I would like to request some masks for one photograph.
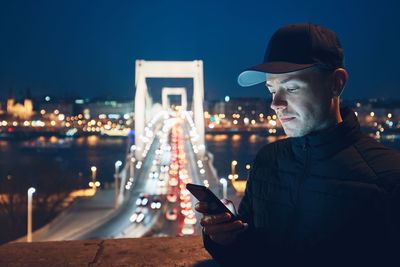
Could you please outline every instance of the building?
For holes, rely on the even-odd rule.
[[[25,97],[22,102],[17,101],[11,93],[9,98],[7,101],[7,115],[23,120],[27,120],[31,118],[35,113],[33,110],[33,102],[28,89]]]
[[[47,102],[38,103],[37,106],[37,110],[41,112],[41,114],[49,114],[53,113],[57,115],[59,114],[63,114],[66,116],[70,116],[74,115],[74,105],[73,103],[69,103],[65,101],[45,101]]]
[[[91,102],[84,105],[90,115],[91,118],[97,118],[101,115],[105,115],[109,117],[110,118],[122,117],[126,114],[132,114],[134,111],[133,106],[134,108],[133,101],[125,101],[107,100],[103,100],[105,101],[101,101]]]
[[[237,117],[241,118],[256,119],[261,114],[274,114],[272,110],[270,109],[270,105],[268,100],[264,98],[252,97],[238,97],[236,98],[232,98],[226,99],[229,101],[220,101],[214,102],[211,111],[214,114],[225,114],[226,119],[227,118]],[[238,113],[241,116],[237,116]]]

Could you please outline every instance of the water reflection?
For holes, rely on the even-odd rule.
[[[255,143],[257,141],[258,137],[256,134],[252,134],[251,136],[250,134],[249,141],[251,143]]]
[[[49,142],[55,144],[58,142],[58,138],[56,136],[52,136],[49,138]]]
[[[246,164],[252,163],[256,154],[262,146],[279,139],[275,136],[266,136],[262,134],[246,133],[229,135],[224,134],[218,135],[213,135],[213,138],[207,138],[206,141],[207,148],[214,156],[214,164],[218,174],[221,177],[225,177],[230,173],[231,161],[236,160],[238,161],[238,165],[236,166],[236,170],[240,178],[244,178],[247,177]]]
[[[79,137],[75,139],[75,143],[80,146],[84,145],[85,143],[86,138],[84,137]]]
[[[99,139],[99,137],[94,135],[87,137],[87,143],[89,147],[92,147],[98,145]]]
[[[7,141],[0,141],[0,148],[3,148],[1,149],[5,148],[4,149],[7,148],[9,144]]]
[[[236,142],[239,141],[240,141],[241,137],[242,136],[238,134],[234,134],[232,137],[232,141]]]
[[[206,143],[207,141],[216,142],[221,142],[225,141],[230,137],[226,134],[207,134],[206,133],[205,138]]]
[[[30,140],[20,140],[0,141],[0,178],[10,175],[19,179],[29,179],[32,184],[45,173],[47,179],[62,179],[75,180],[79,178],[85,186],[89,180],[91,174],[90,167],[94,165],[98,167],[98,180],[102,182],[107,181],[113,181],[114,164],[117,159],[125,158],[127,138],[105,138],[94,136],[89,137],[69,138],[66,139],[54,137],[40,137]],[[25,174],[29,171],[29,177]]]

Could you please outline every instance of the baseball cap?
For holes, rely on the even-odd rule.
[[[294,24],[286,25],[278,29],[272,36],[266,50],[263,63],[249,68],[242,72],[238,77],[238,82],[242,87],[251,86],[265,81],[266,77],[265,73],[270,73],[275,74],[286,73],[300,70],[315,66],[327,69],[335,69],[344,66],[344,54],[339,39],[333,31],[324,27],[309,23]]]

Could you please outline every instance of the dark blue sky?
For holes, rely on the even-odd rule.
[[[43,94],[58,95],[79,94],[83,96],[133,96],[134,64],[136,59],[155,60],[187,60],[202,59],[204,63],[205,90],[208,99],[221,98],[225,95],[238,96],[266,96],[264,87],[239,88],[235,79],[242,69],[261,62],[268,39],[276,28],[284,24],[295,22],[312,22],[326,26],[337,32],[345,50],[347,68],[350,74],[350,80],[343,96],[347,99],[367,97],[383,97],[398,98],[400,87],[400,75],[397,67],[400,61],[400,5],[396,0],[364,1],[351,1],[347,0],[325,1],[320,0],[310,1],[256,1],[252,0],[240,1],[217,0],[187,1],[139,1],[57,0],[39,1],[0,0],[0,97],[6,97],[11,87],[17,92],[29,88],[34,96]],[[176,81],[163,79],[150,85],[155,91],[161,83],[180,84]]]

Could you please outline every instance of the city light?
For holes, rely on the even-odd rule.
[[[31,195],[35,193],[36,191],[37,190],[33,187],[30,187],[27,192],[28,192],[28,195]]]
[[[65,117],[65,115],[63,114],[59,114],[58,117],[59,121],[64,121]]]
[[[147,223],[152,212],[150,208],[160,207],[162,211],[168,212],[169,207],[165,207],[162,198],[158,205],[154,203],[152,198],[160,195],[167,196],[172,188],[177,189],[166,200],[171,199],[177,202],[175,207],[182,207],[183,211],[178,210],[175,220],[180,223],[189,224],[194,221],[190,214],[194,204],[188,195],[179,192],[185,188],[185,184],[191,181],[202,184],[219,193],[225,198],[231,194],[239,191],[239,185],[247,181],[251,172],[252,166],[232,159],[229,167],[229,162],[222,173],[226,178],[214,177],[222,171],[215,172],[212,165],[213,160],[209,160],[205,144],[200,141],[202,137],[196,127],[192,116],[194,112],[184,112],[166,116],[164,112],[159,121],[152,116],[144,125],[144,132],[125,139],[129,145],[123,150],[127,153],[123,159],[127,165],[122,168],[124,163],[120,160],[111,162],[115,166],[114,181],[103,184],[96,180],[97,167],[88,165],[91,172],[90,181],[83,174],[79,186],[92,192],[97,192],[101,194],[111,189],[115,192],[111,194],[110,203],[115,199],[115,208],[124,203],[121,199],[137,192],[136,188],[137,182],[141,180],[140,175],[145,175],[151,185],[148,208],[150,212],[142,214],[139,221]],[[46,106],[39,106],[34,116],[29,118],[1,117],[0,124],[2,132],[13,131],[31,131],[37,133],[45,132],[56,133],[53,137],[42,137],[55,148],[66,138],[74,137],[77,143],[82,144],[88,140],[92,147],[93,139],[100,140],[98,136],[113,133],[122,133],[128,129],[135,129],[135,117],[129,112],[109,112],[105,110],[98,110],[94,111],[86,107],[86,101],[76,114],[69,114],[67,108],[56,103]],[[248,142],[252,145],[258,145],[260,141],[270,142],[284,136],[284,132],[277,116],[266,110],[261,110],[252,105],[242,104],[235,99],[234,103],[204,112],[204,124],[205,138],[215,143],[230,142],[237,144]],[[364,129],[368,130],[371,137],[385,139],[395,135],[394,131],[400,127],[396,108],[368,108],[365,104],[361,109],[357,109],[355,113]],[[171,145],[173,139],[170,135],[178,122],[185,126],[176,130],[182,137],[181,144]],[[169,160],[175,160],[176,165],[171,165],[162,157],[176,152],[176,156],[169,156]],[[144,141],[144,145],[137,148],[134,144],[138,140]],[[190,172],[184,171],[180,168],[190,165]],[[232,153],[225,157],[231,161],[231,156],[238,154]],[[145,158],[140,161],[136,158],[136,154]],[[99,160],[94,160],[90,163],[102,164]],[[104,171],[104,179],[110,179]],[[83,110],[87,110],[82,114],[77,114]],[[164,117],[165,123],[159,123]],[[139,223],[136,217],[133,223]],[[214,162],[220,159],[215,157]],[[128,217],[133,215],[133,210]],[[157,166],[153,170],[151,166]],[[188,153],[187,147],[191,148]],[[98,189],[103,186],[103,190]],[[92,117],[88,118],[91,113]]]
[[[226,199],[227,199],[227,180],[225,178],[221,178],[220,181],[220,182],[223,186],[223,198]]]
[[[115,166],[115,168],[119,168],[122,164],[122,162],[120,161],[116,161]]]
[[[32,242],[32,204],[32,197],[36,190],[34,187],[30,187],[27,191],[28,198],[27,205],[27,213],[28,211],[27,219],[28,217],[27,224],[27,242]]]
[[[269,122],[268,123],[273,126],[277,126],[275,125],[277,124],[275,120],[269,120]]]

